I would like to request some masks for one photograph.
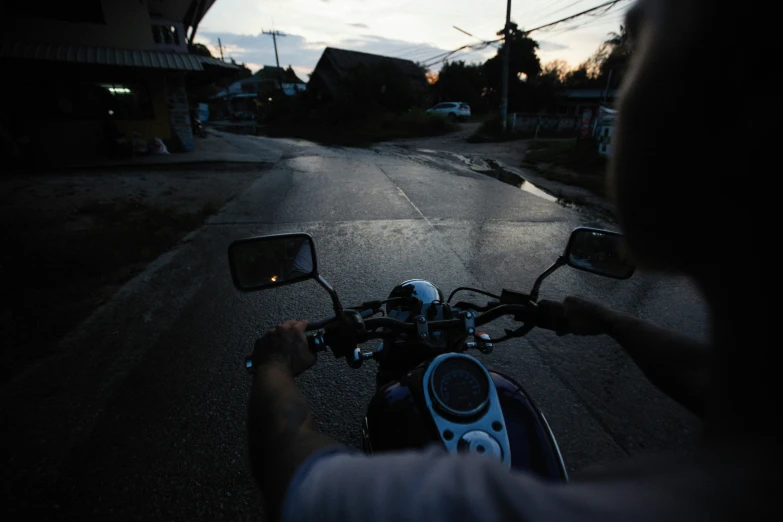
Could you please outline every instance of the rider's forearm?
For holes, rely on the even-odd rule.
[[[262,487],[270,520],[277,516],[288,485],[296,470],[309,456],[321,449],[337,443],[313,429],[309,408],[304,397],[298,389],[290,372],[280,365],[272,363],[259,366],[252,388],[249,405],[248,428],[251,465],[254,475]]]
[[[704,400],[709,378],[709,348],[707,344],[675,332],[650,324],[631,315],[607,309],[603,322],[605,332],[619,343],[653,384],[698,415],[703,414]]]

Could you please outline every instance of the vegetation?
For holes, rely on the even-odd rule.
[[[523,159],[523,166],[537,170],[543,177],[566,184],[584,187],[600,196],[605,196],[605,182],[607,163],[607,159],[598,153],[598,143],[592,139],[544,141],[535,141]]]
[[[426,114],[422,109],[413,109],[403,113],[395,113],[380,111],[372,118],[343,122],[305,122],[294,124],[278,123],[269,127],[267,131],[268,135],[280,137],[295,137],[310,140],[326,145],[355,146],[367,146],[377,142],[400,138],[442,135],[460,129],[457,124],[439,115]]]

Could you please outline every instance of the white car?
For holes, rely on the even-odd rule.
[[[468,120],[471,115],[471,110],[469,105],[461,102],[444,102],[436,105],[426,111],[426,113],[443,115],[453,120]]]

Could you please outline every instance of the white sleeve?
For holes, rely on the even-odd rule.
[[[701,473],[666,473],[655,478],[627,476],[590,483],[564,484],[545,482],[528,474],[509,471],[496,462],[477,456],[449,455],[438,448],[428,450],[391,453],[369,457],[362,454],[332,451],[314,456],[300,468],[290,485],[283,505],[282,520],[286,522],[314,521],[325,522],[392,522],[411,521],[440,522],[465,520],[486,522],[517,521],[598,521],[709,520],[715,516],[701,501],[704,491],[693,490],[695,484],[704,484]]]

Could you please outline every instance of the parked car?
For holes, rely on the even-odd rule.
[[[443,102],[427,110],[426,112],[432,114],[441,114],[453,120],[468,120],[471,115],[471,110],[469,105],[461,102]]]

